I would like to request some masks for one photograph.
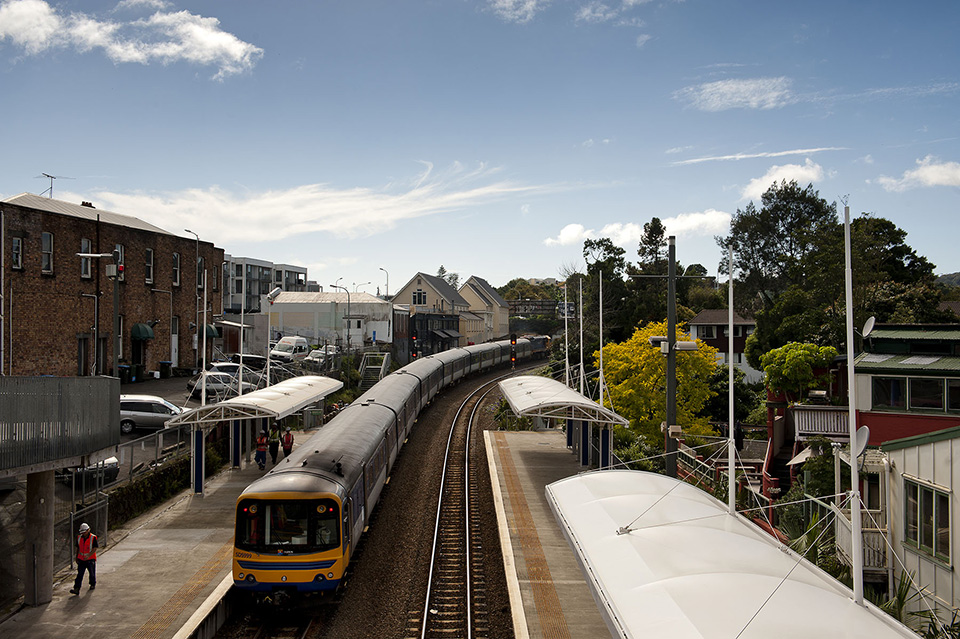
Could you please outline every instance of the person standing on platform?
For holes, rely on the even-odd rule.
[[[268,443],[267,433],[266,429],[262,429],[260,434],[256,440],[256,447],[255,460],[260,470],[264,470],[265,468]]]
[[[281,441],[283,453],[284,457],[288,457],[291,454],[294,441],[294,437],[289,426],[286,429]]]
[[[89,577],[90,591],[96,588],[96,550],[98,547],[98,541],[97,536],[91,533],[88,523],[81,523],[79,530],[79,535],[77,539],[77,556],[78,574],[75,580],[74,587],[69,591],[78,596],[85,572],[89,571]]]
[[[269,449],[271,457],[271,463],[275,465],[277,462],[277,457],[279,452],[281,436],[279,424],[275,422],[270,430],[269,439]]]

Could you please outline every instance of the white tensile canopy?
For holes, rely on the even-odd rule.
[[[291,378],[259,390],[184,412],[167,422],[167,427],[182,424],[208,424],[230,420],[264,418],[281,419],[299,411],[342,388],[343,382],[324,376],[301,376]]]
[[[561,382],[545,377],[535,376],[517,376],[500,381],[499,386],[504,396],[514,413],[521,416],[533,416],[563,420],[570,419],[579,421],[626,425],[628,420],[565,385]]]
[[[834,637],[873,639],[917,636],[871,604],[857,606],[850,590],[739,515],[730,515],[726,505],[693,485],[661,475],[631,470],[604,470],[577,475],[546,486],[547,499],[576,554],[613,637],[667,637],[677,639],[748,639]]]

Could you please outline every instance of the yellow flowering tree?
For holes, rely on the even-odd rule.
[[[648,342],[649,337],[666,335],[666,322],[652,323],[636,330],[631,338],[624,342],[607,344],[603,349],[604,376],[613,410],[629,420],[634,434],[643,434],[648,444],[662,448],[663,440],[659,425],[665,420],[667,359],[659,349]],[[717,350],[698,340],[697,351],[677,352],[677,422],[690,434],[710,434],[712,430],[706,417],[700,414],[713,394],[710,388],[710,379],[715,369]],[[674,339],[678,341],[690,341],[690,336],[678,327]],[[599,368],[599,351],[593,354]]]

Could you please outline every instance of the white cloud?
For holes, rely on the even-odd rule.
[[[595,23],[600,23],[612,20],[618,16],[619,11],[597,0],[594,0],[580,7],[576,14],[576,21],[580,22]]]
[[[954,162],[941,162],[929,155],[924,158],[916,161],[917,168],[905,171],[902,177],[898,179],[885,176],[878,177],[877,181],[885,190],[893,192],[902,192],[909,189],[920,187],[949,186],[954,187],[960,186],[960,163]]]
[[[0,40],[11,39],[13,43],[23,48],[27,55],[36,55],[53,46],[58,32],[63,28],[63,21],[46,2],[39,0],[14,0],[0,4]]]
[[[166,3],[160,0],[124,0],[116,8],[129,9],[143,8],[157,11],[147,18],[123,22],[103,20],[80,12],[62,16],[44,0],[8,0],[0,4],[0,41],[8,38],[28,55],[38,55],[52,48],[72,48],[82,53],[100,49],[114,63],[169,64],[181,61],[218,68],[213,77],[217,79],[251,70],[263,55],[263,50],[222,30],[217,19],[192,14],[186,11],[165,12]]]
[[[793,102],[794,98],[790,90],[791,81],[785,77],[773,78],[737,79],[716,81],[682,89],[674,94],[675,98],[689,103],[696,108],[703,111],[720,111],[737,108],[758,109],[770,109],[782,107]]]
[[[576,223],[565,226],[556,237],[547,238],[542,242],[548,246],[557,246],[582,245],[586,239],[609,238],[613,244],[622,247],[632,247],[638,244],[643,235],[643,224],[614,222],[607,224],[600,230],[586,229],[583,225]],[[710,236],[728,231],[731,214],[707,208],[704,212],[684,213],[661,220],[668,233],[679,237]]]
[[[821,180],[824,174],[821,166],[814,163],[808,158],[803,165],[792,164],[773,166],[762,177],[751,180],[741,193],[742,200],[760,200],[762,196],[774,183],[778,183],[784,180],[788,182],[794,180],[803,185]]]
[[[248,241],[277,240],[309,233],[328,233],[341,238],[369,237],[390,231],[405,220],[453,212],[502,200],[511,196],[543,193],[560,190],[553,186],[523,186],[493,179],[499,170],[481,165],[473,170],[457,166],[439,176],[434,174],[431,166],[404,182],[395,182],[379,188],[358,187],[339,188],[326,184],[308,184],[283,190],[238,193],[215,187],[160,194],[102,192],[79,195],[60,195],[63,199],[93,200],[99,208],[127,213],[166,229],[191,228],[203,237],[224,245]]]
[[[651,35],[647,34],[639,34],[636,39],[636,46],[639,48],[644,46],[652,37]]]
[[[684,165],[695,164],[714,161],[736,161],[748,159],[767,158],[783,157],[793,155],[807,155],[829,151],[838,151],[847,150],[846,147],[817,147],[819,148],[795,149],[782,151],[747,154],[742,153],[720,156],[710,156],[679,161],[674,163],[676,165]]]
[[[544,10],[549,4],[551,0],[490,0],[490,5],[496,15],[506,21],[518,23],[522,24],[530,21],[538,13]]]
[[[542,242],[548,246],[559,246],[578,245],[583,243],[583,241],[594,236],[593,230],[587,230],[580,224],[567,224],[559,233],[557,237],[553,238],[547,238]]]

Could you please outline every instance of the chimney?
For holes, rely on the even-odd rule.
[[[86,201],[82,201],[81,204],[81,206],[92,208],[95,208],[92,202]]]

